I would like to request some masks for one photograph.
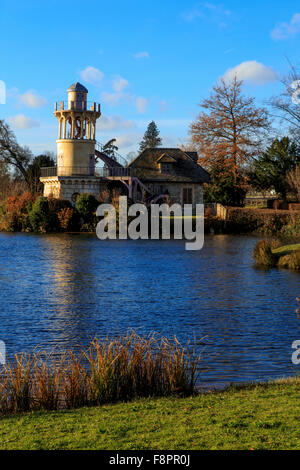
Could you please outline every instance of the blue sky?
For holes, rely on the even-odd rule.
[[[74,0],[26,1],[14,1],[1,0],[0,33],[0,48],[1,52],[0,79],[5,82],[7,93],[6,104],[0,104],[0,117],[8,120],[21,144],[29,146],[35,154],[47,150],[56,151],[57,124],[53,111],[55,101],[65,100],[67,87],[78,80],[89,89],[88,99],[101,103],[102,113],[97,130],[97,140],[104,142],[117,136],[121,154],[136,150],[147,125],[152,119],[158,123],[164,146],[178,146],[187,139],[189,124],[201,109],[196,104],[209,94],[211,88],[221,76],[237,71],[245,81],[244,92],[256,97],[258,105],[283,89],[277,78],[288,71],[287,57],[295,64],[299,64],[300,36],[300,6],[297,0],[203,2],[170,0],[148,2],[115,0],[111,2],[99,0],[86,2]]]

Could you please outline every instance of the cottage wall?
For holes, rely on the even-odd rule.
[[[193,205],[203,203],[203,192],[202,185],[199,183],[195,184],[179,183],[162,183],[161,185],[163,189],[168,191],[170,199],[171,204],[176,203],[182,204],[183,199],[182,196],[183,188],[190,187],[188,188],[193,188]]]

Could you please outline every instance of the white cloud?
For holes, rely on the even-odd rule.
[[[127,120],[118,115],[114,116],[104,116],[102,115],[97,124],[97,128],[101,131],[115,130],[133,128],[135,125],[133,121],[129,120]]]
[[[117,92],[122,92],[124,88],[126,88],[129,84],[129,82],[125,79],[121,77],[117,77],[117,78],[113,80],[113,89]]]
[[[135,59],[139,59],[146,58],[148,59],[150,56],[148,52],[146,51],[143,51],[133,54],[133,56]]]
[[[102,100],[106,103],[111,106],[116,106],[120,104],[122,102],[130,100],[130,96],[128,93],[118,92],[113,93],[103,92],[101,95]]]
[[[184,127],[188,127],[190,123],[190,119],[186,118],[173,118],[171,119],[159,119],[156,121],[158,125],[158,126],[171,127],[175,127],[173,128],[179,127],[183,128]]]
[[[38,120],[35,120],[22,114],[20,114],[8,118],[9,123],[16,129],[30,129],[28,128],[38,127],[40,124]]]
[[[148,101],[146,98],[142,97],[137,97],[136,100],[136,108],[138,112],[142,114],[146,112]]]
[[[104,76],[104,75],[100,70],[96,68],[91,66],[87,66],[84,70],[80,71],[80,77],[86,82],[95,85],[100,85]]]
[[[225,27],[228,25],[224,22],[232,15],[230,11],[219,4],[215,4],[207,2],[203,2],[198,4],[192,9],[182,14],[183,19],[186,21],[191,22],[198,18],[201,18],[218,24],[219,27]]]
[[[235,50],[235,48],[230,48],[232,49],[228,49],[224,51],[224,54],[227,54],[225,55],[229,54]]]
[[[6,86],[4,81],[0,80],[0,104],[6,104]]]
[[[236,75],[239,80],[243,80],[256,85],[263,85],[267,83],[276,81],[278,78],[276,71],[271,67],[266,66],[256,61],[247,61],[240,64],[233,68],[227,70],[223,77],[226,82],[231,81]]]
[[[278,24],[271,32],[271,36],[274,40],[278,40],[287,39],[294,36],[298,33],[300,32],[300,13],[295,13],[291,19],[290,23],[283,22]]]
[[[164,119],[156,118],[155,121],[159,128],[163,127],[174,128],[181,128],[188,127],[192,119],[188,118],[168,118]],[[145,128],[147,128],[148,124],[149,124],[149,120],[144,118],[140,118],[135,120],[135,125],[144,132]]]
[[[30,90],[18,96],[18,98],[19,102],[30,108],[39,108],[46,105],[47,104],[47,100],[46,99]]]
[[[159,110],[162,114],[163,113],[167,110],[167,103],[164,99],[163,101],[161,101],[157,104],[159,104]]]
[[[181,140],[177,137],[170,135],[164,135],[166,136],[162,136],[162,145],[165,147],[175,148],[178,147],[182,144]]]
[[[6,97],[9,98],[17,99],[19,94],[19,89],[16,87],[12,87],[8,89],[6,89]]]
[[[187,21],[192,21],[197,18],[203,18],[204,16],[203,12],[196,8],[195,8],[191,10],[190,11],[183,14],[183,18]]]
[[[119,148],[126,148],[131,147],[131,146],[136,144],[137,142],[137,136],[135,135],[126,134],[122,134],[117,137],[116,138],[116,143]]]

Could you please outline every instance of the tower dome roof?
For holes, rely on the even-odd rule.
[[[73,84],[68,88],[69,89],[66,91],[70,92],[75,92],[73,91],[82,92],[88,93],[88,91],[83,85],[78,82],[77,82]]]

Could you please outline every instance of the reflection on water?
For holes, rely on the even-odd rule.
[[[300,339],[299,322],[295,316],[296,298],[300,292],[300,275],[283,270],[264,271],[253,268],[250,254],[257,239],[250,237],[216,236],[206,238],[204,249],[199,252],[186,252],[182,241],[101,241],[90,235],[57,235],[37,236],[29,234],[0,234],[1,340],[5,340],[9,354],[22,351],[30,351],[35,347],[65,349],[79,344],[84,346],[95,334],[99,337],[112,336],[132,328],[143,334],[154,331],[167,336],[176,335],[182,341],[204,338],[202,342],[203,354],[201,381],[205,383],[224,384],[234,381],[263,380],[297,373],[299,368],[291,363],[292,341]]]

